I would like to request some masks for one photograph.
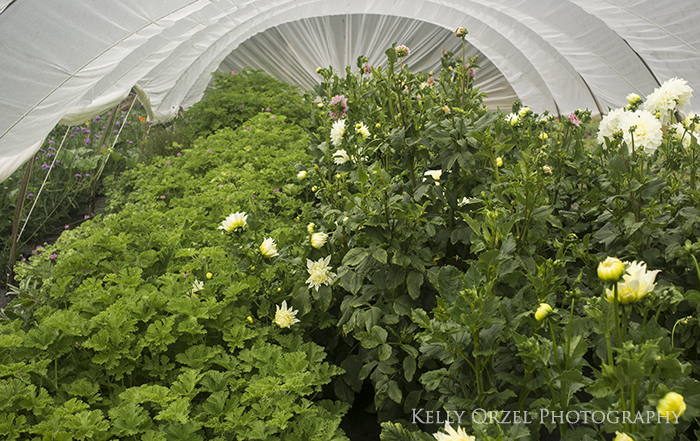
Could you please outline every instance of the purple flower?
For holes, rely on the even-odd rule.
[[[271,119],[275,119],[275,115],[271,115],[270,117]]]
[[[86,220],[90,218],[90,215],[85,215],[84,218],[84,220]]]
[[[39,152],[43,153],[47,152],[43,149],[39,149]]]
[[[42,164],[41,167],[44,170],[48,170],[46,169],[52,168],[50,166],[46,164]]]
[[[180,156],[182,156],[180,152],[179,152],[175,155],[179,157]]]
[[[281,190],[277,189],[274,189],[273,191],[273,195],[275,193],[277,193]]]
[[[472,68],[470,68],[469,71],[469,77],[472,78],[475,76],[475,70]]]
[[[207,153],[211,153],[211,149],[209,149],[208,148]]]
[[[329,115],[336,121],[341,118],[345,115],[348,109],[347,102],[347,98],[342,95],[335,95],[329,103]]]
[[[51,141],[50,139],[49,144],[54,144],[55,143],[52,139]]]
[[[133,141],[129,141],[129,144],[133,144]]]
[[[578,118],[575,114],[576,113],[570,113],[568,116],[568,118],[572,124],[578,127],[580,126],[580,122]]]
[[[99,115],[95,117],[94,120],[96,122],[101,120],[101,118]]]
[[[266,112],[270,112],[271,110],[269,107],[265,109]]]
[[[52,253],[50,256],[50,259],[55,259],[57,258],[57,254],[56,253]]]
[[[239,108],[244,108],[244,107],[243,103],[242,105],[239,105]]]
[[[75,174],[74,177],[77,178],[82,178],[82,175],[80,174]]]
[[[246,130],[251,130],[251,127],[246,127]]]
[[[56,151],[55,148],[51,147],[49,147],[48,150],[52,152],[55,152]],[[53,142],[52,140],[51,142]]]
[[[161,195],[160,197],[161,199],[165,199],[167,197],[165,195]]]
[[[68,136],[71,138],[74,138],[74,134],[72,134]]]
[[[88,143],[89,145],[91,141],[88,137],[85,141],[86,146]]]
[[[34,194],[31,193],[27,195],[27,198],[30,199],[34,197]]]
[[[91,176],[88,172],[87,174],[86,172],[85,177],[90,177]]]
[[[64,229],[68,229],[69,227],[69,226],[67,223],[65,226],[64,224]]]
[[[368,64],[364,66],[364,73],[366,74],[370,74],[371,72],[371,66]]]

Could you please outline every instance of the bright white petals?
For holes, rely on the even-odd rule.
[[[261,253],[266,257],[269,258],[275,257],[279,255],[277,251],[276,244],[272,238],[266,238],[261,245],[260,248]]]
[[[330,265],[331,256],[327,256],[326,258],[322,258],[315,262],[307,259],[307,270],[310,276],[305,283],[309,284],[309,288],[315,288],[317,292],[321,285],[330,285],[336,277],[335,273],[331,272],[332,268]]]
[[[661,143],[663,134],[661,123],[650,113],[644,110],[638,110],[634,112],[627,112],[620,120],[620,128],[623,132],[623,138],[629,148],[633,147],[632,141],[634,141],[634,148],[638,150],[641,149],[648,153],[653,153]],[[634,127],[634,134],[630,133],[631,127]]]
[[[334,122],[331,131],[330,135],[332,144],[337,147],[341,144],[345,131],[345,120],[339,120]]]
[[[240,227],[244,227],[246,224],[247,216],[245,212],[235,212],[237,213],[230,214],[222,223],[218,228],[230,232]]]

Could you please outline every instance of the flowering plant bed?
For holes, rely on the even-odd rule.
[[[321,67],[317,101],[303,101],[310,118],[303,127],[266,108],[234,130],[226,127],[175,155],[139,165],[109,185],[110,204],[107,213],[62,236],[60,242],[17,268],[22,278],[15,301],[0,324],[1,392],[0,431],[11,439],[59,436],[63,439],[344,439],[339,420],[364,387],[374,389],[371,410],[382,423],[383,440],[650,439],[698,438],[700,399],[698,339],[700,196],[695,182],[700,120],[692,114],[673,125],[671,117],[691,93],[682,80],[670,80],[644,100],[630,95],[629,105],[602,118],[597,140],[585,140],[591,112],[579,110],[558,118],[515,103],[510,113],[488,112],[473,82],[478,62],[445,52],[440,73],[411,73],[409,47],[387,49],[388,69],[372,68],[364,57],[343,76]]]

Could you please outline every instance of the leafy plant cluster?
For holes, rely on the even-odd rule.
[[[327,362],[323,348],[306,337],[300,325],[288,331],[273,324],[276,305],[288,296],[303,257],[310,252],[305,226],[299,228],[310,204],[303,202],[305,190],[297,184],[294,164],[306,161],[307,138],[299,127],[286,123],[284,117],[267,113],[256,116],[235,131],[227,128],[185,150],[124,172],[118,181],[108,183],[110,202],[107,213],[65,232],[53,247],[32,257],[30,265],[20,265],[18,272],[23,279],[15,293],[17,297],[0,326],[1,387],[0,432],[6,439],[193,440],[261,439],[314,440],[346,439],[338,426],[348,405],[328,398],[323,387],[343,370]],[[244,229],[231,233],[216,228],[231,211],[240,209],[250,213]],[[266,234],[276,238],[282,252],[277,261],[267,261],[257,248]]]
[[[267,111],[280,116],[286,116],[291,123],[308,126],[309,104],[305,102],[304,96],[298,88],[276,80],[259,70],[246,68],[240,72],[222,73],[218,72],[213,74],[213,85],[207,92],[205,98],[186,110],[183,114],[188,123],[184,129],[190,139],[211,134],[224,127],[236,128],[260,112]]]
[[[374,407],[381,420],[403,421],[409,431],[439,427],[412,418],[415,408],[430,411],[528,411],[539,423],[539,409],[562,412],[653,412],[669,391],[682,393],[688,408],[678,425],[631,422],[588,424],[550,420],[531,426],[465,423],[481,439],[513,439],[551,435],[563,439],[604,439],[617,431],[642,439],[668,439],[698,432],[698,416],[697,292],[698,193],[693,184],[697,140],[686,148],[669,132],[654,154],[637,152],[616,138],[592,148],[583,140],[591,112],[579,111],[557,118],[536,114],[516,101],[510,114],[490,113],[482,105],[482,94],[472,86],[477,61],[444,54],[439,74],[412,73],[398,47],[387,50],[388,69],[366,68],[367,59],[358,58],[358,73],[339,76],[330,69],[319,69],[323,82],[318,91],[323,100],[314,116],[315,130],[310,147],[315,160],[306,166],[321,204],[317,208],[333,238],[329,246],[339,273],[333,296],[343,298],[337,310],[339,339],[331,341],[346,373],[336,384],[337,394],[350,398],[369,380],[375,389]],[[655,291],[637,303],[613,308],[595,271],[606,255],[643,263],[659,271]],[[534,316],[543,302],[554,309],[544,322]],[[613,329],[622,330],[622,339],[609,340]]]
[[[66,439],[261,439],[342,438],[337,423],[363,385],[371,383],[383,440],[427,440],[443,423],[413,416],[420,412],[525,412],[535,424],[461,421],[460,428],[482,440],[534,439],[607,440],[618,432],[634,439],[685,439],[700,435],[696,418],[700,409],[698,336],[700,195],[695,185],[697,139],[685,144],[669,130],[654,152],[641,152],[616,135],[596,144],[584,139],[591,113],[579,110],[567,116],[537,115],[517,101],[509,114],[487,111],[473,82],[478,60],[445,52],[439,73],[412,73],[408,47],[388,48],[388,68],[371,68],[364,56],[342,76],[321,67],[317,101],[296,94],[287,119],[272,104],[258,102],[255,116],[244,122],[237,92],[254,73],[218,76],[219,87],[189,116],[195,134],[215,133],[169,156],[136,166],[110,187],[108,214],[63,235],[58,244],[21,267],[22,283],[0,334],[3,378],[28,397],[1,409],[8,433],[20,440],[35,427],[50,427]],[[612,301],[617,284],[599,279],[598,265],[610,256],[658,270],[653,287],[630,303]],[[671,392],[682,395],[686,407],[677,424],[624,420],[589,423],[540,418],[540,412],[655,412]],[[283,301],[290,304],[300,322],[281,329],[275,313]],[[90,434],[56,422],[67,415],[92,419]],[[221,222],[231,213],[247,213],[247,220],[229,231]],[[314,279],[314,262],[328,262],[323,279]],[[95,393],[68,391],[78,380]]]
[[[20,187],[25,171],[24,166],[3,182],[0,191],[0,218],[4,219],[0,227],[0,259],[5,269],[10,256],[12,230],[15,211],[18,204],[24,205],[18,228],[24,227],[18,249],[33,243],[42,242],[48,235],[57,235],[65,228],[75,224],[78,212],[90,217],[91,197],[94,189],[108,176],[118,175],[121,171],[135,165],[139,161],[138,146],[146,134],[147,125],[141,111],[129,113],[127,106],[114,113],[107,112],[78,126],[57,126],[49,135],[35,156],[30,159],[31,173],[23,200],[18,200]]]

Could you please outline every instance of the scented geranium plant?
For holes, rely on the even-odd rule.
[[[261,113],[236,131],[226,129],[173,156],[131,169],[112,185],[109,212],[64,233],[55,245],[17,268],[22,281],[15,289],[16,298],[0,320],[0,394],[3,398],[0,408],[0,431],[6,439],[161,440],[290,439],[347,440],[338,424],[349,405],[333,399],[326,386],[344,370],[328,362],[325,350],[306,336],[323,321],[322,312],[301,317],[290,303],[296,279],[303,285],[307,277],[304,265],[315,249],[308,240],[303,189],[298,185],[294,165],[307,157],[304,151],[308,141],[299,127],[286,124],[284,117]]]

